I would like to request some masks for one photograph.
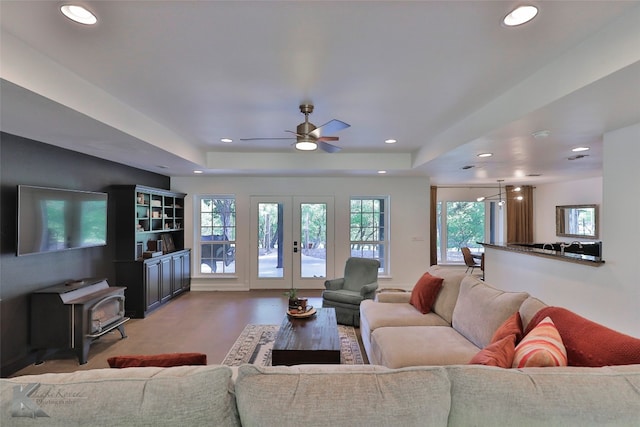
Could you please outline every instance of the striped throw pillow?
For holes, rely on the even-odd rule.
[[[516,368],[533,367],[567,366],[567,355],[566,350],[559,333],[550,317],[546,317],[533,329],[529,332],[515,348],[515,353],[512,367]]]

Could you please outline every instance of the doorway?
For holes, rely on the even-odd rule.
[[[267,196],[253,196],[251,200],[251,236],[250,289],[288,289],[292,287],[300,289],[322,289],[328,273],[334,271],[334,204],[333,197]]]

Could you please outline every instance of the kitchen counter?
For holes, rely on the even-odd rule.
[[[603,265],[605,262],[601,257],[590,255],[568,252],[564,252],[548,249],[543,249],[536,247],[532,244],[524,243],[520,244],[512,243],[491,243],[477,242],[486,247],[501,250],[521,253],[525,255],[530,255],[553,259],[560,261],[568,262],[592,266],[598,267]]]

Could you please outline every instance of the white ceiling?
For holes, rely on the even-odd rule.
[[[425,175],[438,185],[505,183],[540,183],[601,175],[602,133],[640,121],[640,1],[531,1],[541,9],[534,21],[517,28],[505,28],[499,22],[519,1],[78,1],[96,14],[100,22],[92,27],[72,23],[59,12],[59,1],[0,1],[0,60],[1,130],[170,176],[192,175],[195,168],[208,174],[373,176],[380,168],[392,175]],[[304,101],[316,105],[310,120],[318,126],[336,117],[352,125],[337,134],[342,151],[336,154],[297,152],[288,141],[239,141],[251,137],[286,137],[304,118],[297,106]],[[590,146],[584,158],[568,161],[575,146]],[[551,131],[551,137],[536,140],[531,134],[542,129]],[[490,159],[478,159],[477,153],[494,152]],[[383,144],[386,138],[398,139],[397,145]],[[230,144],[221,143],[220,138],[233,138]]]

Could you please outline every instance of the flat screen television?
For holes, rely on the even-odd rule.
[[[93,192],[41,187],[22,185],[18,185],[18,194],[17,256],[23,255],[107,245],[107,193]]]

